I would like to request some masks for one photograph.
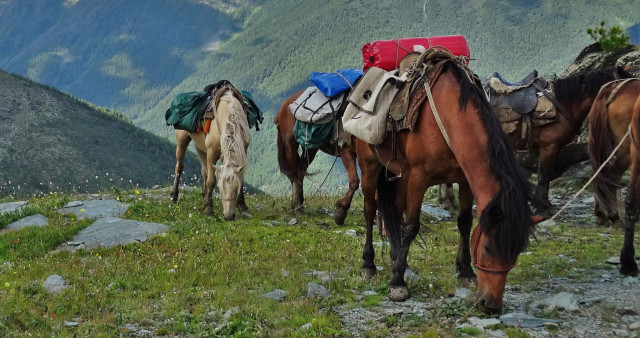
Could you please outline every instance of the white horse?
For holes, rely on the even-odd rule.
[[[240,101],[233,93],[235,89],[226,86],[219,89],[223,91],[215,110],[215,118],[211,120],[209,132],[192,132],[176,129],[176,155],[175,178],[171,194],[171,202],[178,203],[178,187],[181,175],[184,167],[183,162],[187,147],[191,140],[194,141],[201,164],[201,172],[203,180],[202,193],[204,200],[204,214],[213,215],[212,202],[212,196],[213,188],[216,182],[222,203],[224,220],[231,220],[235,219],[235,209],[246,210],[242,188],[247,160],[247,151],[250,141],[250,131],[246,114]],[[215,165],[220,158],[221,164]]]

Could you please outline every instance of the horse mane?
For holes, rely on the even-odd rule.
[[[450,67],[460,83],[460,94],[459,101],[460,109],[464,109],[469,101],[475,105],[487,132],[487,154],[489,158],[489,165],[492,173],[500,185],[500,190],[488,204],[483,211],[479,221],[484,233],[491,236],[489,251],[504,260],[515,260],[519,254],[525,249],[529,242],[529,238],[533,230],[532,213],[528,203],[532,200],[532,188],[515,159],[514,152],[495,115],[483,91],[479,80],[473,75],[474,83],[470,79],[470,71],[457,63],[449,62]]]
[[[228,164],[234,167],[240,167],[246,165],[247,159],[247,155],[246,146],[249,142],[250,136],[250,132],[246,115],[241,104],[233,95],[230,89],[221,96],[218,108],[220,111],[226,107],[229,111],[227,115],[228,119],[225,121],[221,121],[223,124],[221,128],[221,144],[222,160],[223,164]]]
[[[609,128],[608,119],[608,101],[611,94],[616,87],[616,83],[610,83],[602,87],[602,88],[593,103],[589,115],[589,129],[588,150],[590,157],[592,168],[599,168],[613,151],[616,145],[615,139]],[[615,200],[617,187],[611,182],[615,182],[615,174],[612,172],[613,166],[605,166],[599,174],[594,179],[594,196],[600,206],[610,205]]]
[[[595,97],[603,85],[611,81],[621,78],[629,78],[634,76],[619,66],[600,70],[596,70],[586,73],[577,74],[564,78],[560,78],[553,81],[555,94],[556,98],[562,102],[566,102],[574,100],[578,100],[590,96]]]

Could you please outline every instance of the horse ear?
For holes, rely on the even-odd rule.
[[[244,164],[243,166],[235,167],[234,166],[234,171],[237,175],[238,174],[244,169]]]

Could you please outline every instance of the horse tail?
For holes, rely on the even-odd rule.
[[[282,125],[287,125],[284,121],[288,118],[294,118],[289,109],[289,105],[298,97],[303,93],[303,89],[284,101],[274,120],[277,127],[277,156],[280,172],[290,179],[302,181],[306,173],[309,161],[307,152],[305,150],[302,156],[298,155],[298,144],[296,143],[295,149],[288,149],[290,148],[284,138],[286,130],[281,130]],[[287,152],[294,152],[296,157],[294,166],[292,167],[287,159]]]
[[[615,148],[616,144],[615,137],[609,128],[607,103],[615,85],[609,84],[602,88],[593,103],[589,115],[589,128],[588,149],[591,165],[594,171],[601,167]],[[594,192],[595,198],[599,205],[604,206],[609,205],[616,199],[616,185],[612,184],[615,180],[615,176],[612,170],[612,166],[605,166],[601,171],[594,179]]]
[[[377,207],[384,224],[391,246],[392,257],[394,252],[398,252],[401,248],[401,230],[402,220],[398,218],[398,215],[395,208],[396,199],[396,181],[391,181],[387,180],[384,168],[378,176],[377,189]]]

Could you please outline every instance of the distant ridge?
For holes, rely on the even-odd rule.
[[[112,187],[119,188],[151,187],[157,184],[166,185],[170,183],[175,163],[175,146],[167,140],[136,127],[119,112],[97,107],[50,87],[39,84],[20,76],[0,70],[0,198],[45,194],[56,192],[87,192],[104,191]],[[199,162],[191,153],[184,164],[187,180],[199,173]]]

